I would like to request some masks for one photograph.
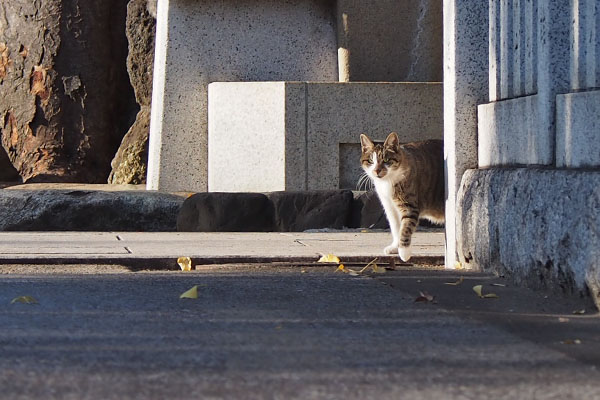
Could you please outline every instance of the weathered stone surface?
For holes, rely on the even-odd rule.
[[[292,192],[272,192],[267,195],[274,207],[274,228],[278,231],[303,231],[309,229],[329,228],[340,229],[348,226],[352,211],[353,195],[351,191],[344,190],[340,191],[314,191]]]
[[[0,190],[0,231],[175,231],[178,212],[184,201],[182,197],[166,193],[139,191],[119,191],[115,192],[78,190],[5,190]]]
[[[0,145],[0,182],[16,182],[21,180],[17,170],[15,169],[3,148]]]
[[[125,22],[126,0],[110,0],[99,2],[82,2],[78,0],[10,0],[0,6],[0,123],[2,144],[14,166],[25,181],[65,181],[104,182],[110,170],[110,161],[124,133],[131,124],[136,108],[124,61],[127,54],[127,45],[122,29]]]
[[[272,231],[274,213],[272,204],[264,194],[256,193],[198,193],[185,200],[177,220],[177,230],[184,232],[189,231],[212,232],[218,231],[225,232],[231,231],[248,232],[257,232]]]
[[[148,142],[150,122],[150,108],[152,92],[152,85],[155,31],[156,27],[155,15],[156,9],[156,0],[130,0],[127,7],[126,34],[129,45],[129,52],[127,58],[127,70],[135,93],[136,101],[140,105],[140,109],[133,124],[123,139],[117,153],[111,163],[112,170],[107,181],[112,184],[130,184],[146,183],[148,149]]]
[[[387,229],[389,226],[384,210],[378,197],[374,190],[363,192],[356,192],[353,202],[352,221],[350,227],[357,228],[359,227],[373,229]]]
[[[129,52],[127,58],[127,69],[131,83],[135,92],[136,100],[141,106],[148,106],[151,104],[154,50],[154,44],[156,25],[155,17],[151,13],[152,1],[148,0],[130,0],[127,6],[126,34],[129,45]],[[156,7],[156,0],[154,0],[154,11]]]
[[[590,293],[600,306],[600,189],[600,171],[551,170],[541,169],[489,169],[485,170],[468,170],[464,175],[457,201],[457,248],[459,259],[465,266],[510,275],[517,281],[531,286],[556,288],[569,293]]]
[[[148,152],[148,143],[150,119],[150,106],[143,106],[137,116],[135,121],[123,139],[120,147],[111,164],[112,170],[108,179],[108,183],[113,184],[138,184],[145,183],[146,179]]]

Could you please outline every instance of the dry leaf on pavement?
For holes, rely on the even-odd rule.
[[[194,286],[190,289],[186,291],[180,295],[180,299],[185,299],[183,298],[190,299],[197,299],[198,297],[198,285]]]
[[[326,254],[328,255],[324,255],[316,262],[329,263],[340,263],[340,259],[336,256],[332,254]]]
[[[39,304],[38,301],[36,301],[38,300],[31,296],[19,296],[11,300],[10,304],[20,303],[27,304]]]
[[[494,293],[489,293],[484,295],[482,292],[482,285],[477,285],[473,287],[473,289],[478,296],[478,297],[483,298],[499,298],[499,296]]]
[[[179,257],[177,260],[177,262],[180,267],[182,271],[191,271],[192,265],[192,261],[190,257]]]
[[[456,282],[446,282],[443,284],[448,285],[457,286],[463,283],[464,279],[465,278],[461,276]]]
[[[434,300],[434,296],[425,291],[420,291],[420,296],[418,296],[415,300],[415,302],[433,302]]]

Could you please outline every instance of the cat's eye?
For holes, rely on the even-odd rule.
[[[390,160],[386,158],[387,159],[385,159],[382,161],[386,164],[389,164],[390,162]]]
[[[372,163],[374,162],[370,159],[367,159],[366,162],[370,165],[374,164]]]

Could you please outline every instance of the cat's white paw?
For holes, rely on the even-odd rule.
[[[384,253],[385,255],[398,254],[398,245],[396,244],[391,244],[384,249]]]
[[[409,247],[399,247],[398,250],[399,255],[402,260],[402,261],[406,262],[410,259],[412,255],[411,248]]]

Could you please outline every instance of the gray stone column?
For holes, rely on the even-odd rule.
[[[477,168],[477,105],[486,102],[488,97],[488,36],[489,22],[488,2],[480,0],[444,0],[444,130],[446,171],[447,175],[446,180],[446,267],[453,268],[456,260],[456,197],[463,174],[468,168]]]

